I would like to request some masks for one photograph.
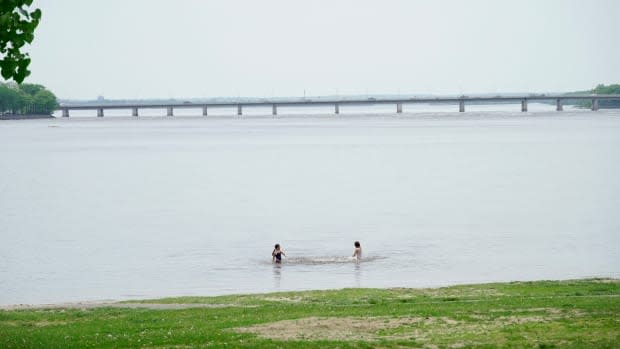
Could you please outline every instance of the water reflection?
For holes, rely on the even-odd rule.
[[[359,288],[361,287],[361,280],[362,278],[361,273],[362,275],[361,268],[361,264],[359,260],[356,260],[354,263],[354,272],[355,282],[355,286]]]
[[[280,289],[281,281],[281,275],[282,265],[279,263],[273,263],[273,268],[274,284],[274,288],[279,290]]]

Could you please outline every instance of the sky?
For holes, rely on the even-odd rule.
[[[108,99],[302,96],[366,94],[464,94],[522,92],[558,92],[589,89],[600,83],[620,83],[620,1],[616,0],[504,0],[374,0],[245,0],[186,0],[166,1],[144,0],[35,0],[32,7],[42,9],[43,17],[31,46],[25,47],[32,57],[30,82],[43,84],[63,99],[93,99],[101,95]]]

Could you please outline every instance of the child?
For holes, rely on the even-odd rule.
[[[362,256],[362,252],[361,245],[359,241],[355,241],[354,245],[355,247],[354,252],[352,257],[354,257],[358,260],[360,260]]]
[[[282,259],[282,256],[286,256],[283,250],[281,250],[281,248],[279,244],[275,244],[274,250],[272,252],[272,262],[279,263],[281,263]]]

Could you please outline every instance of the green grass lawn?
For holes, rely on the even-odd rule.
[[[573,280],[569,281],[520,282],[457,286],[433,289],[353,289],[213,297],[186,297],[111,304],[102,307],[7,310],[0,311],[0,348],[326,348],[620,348],[620,280]]]

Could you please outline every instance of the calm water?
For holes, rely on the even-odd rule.
[[[473,282],[576,278],[594,276],[620,277],[620,112],[481,112],[367,116],[271,118],[84,118],[0,122],[0,296],[0,304],[143,298],[176,295],[199,295],[347,287],[431,286]],[[270,253],[275,242],[280,242],[289,256],[281,267],[270,264]],[[359,264],[348,261],[355,240],[360,240],[367,260]]]

